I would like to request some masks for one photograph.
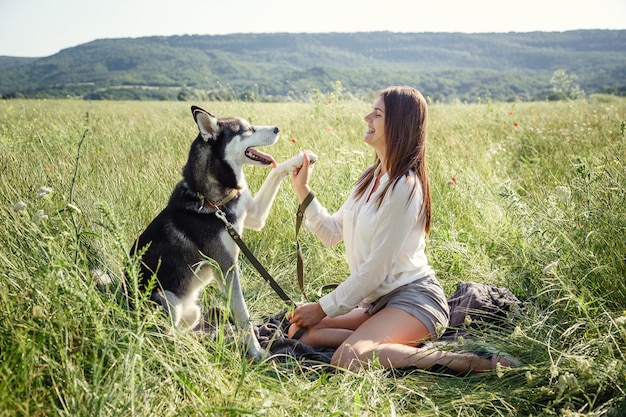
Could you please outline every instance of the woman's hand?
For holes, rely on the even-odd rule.
[[[301,204],[307,196],[311,190],[308,184],[309,179],[313,169],[313,165],[310,163],[307,152],[302,152],[303,158],[303,163],[301,167],[293,170],[291,178],[292,180],[292,186],[297,197]]]
[[[308,303],[297,306],[293,312],[287,314],[287,317],[291,323],[299,327],[311,327],[319,323],[326,315],[319,303]]]

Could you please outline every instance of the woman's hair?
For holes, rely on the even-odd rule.
[[[389,189],[394,187],[403,176],[409,178],[409,172],[413,171],[420,182],[423,195],[422,205],[420,209],[424,217],[426,234],[430,231],[431,209],[431,197],[426,159],[427,119],[428,114],[426,101],[421,93],[413,87],[403,86],[393,86],[382,90],[378,93],[378,97],[382,96],[385,108],[385,122],[387,170],[389,181],[377,199],[378,208]],[[381,162],[376,154],[374,164],[366,169],[356,183],[356,199],[361,198],[374,177],[377,168]],[[418,185],[414,183],[410,198],[415,194]]]

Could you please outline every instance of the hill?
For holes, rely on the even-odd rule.
[[[397,33],[385,32],[306,34],[236,34],[230,35],[153,37],[98,40],[61,51],[55,55],[32,60],[0,57],[0,95],[4,97],[54,97],[77,96],[86,99],[237,99],[270,101],[306,99],[317,92],[340,92],[360,96],[390,84],[410,84],[416,86],[432,99],[439,101],[492,99],[502,101],[559,98],[565,93],[553,90],[555,83],[574,83],[587,93],[626,94],[626,31],[600,30],[581,30],[564,32],[464,34],[458,33]],[[562,76],[560,81],[552,79],[556,72]]]
[[[13,68],[23,66],[27,64],[36,60],[36,58],[26,58],[16,57],[4,56],[0,56],[0,70],[5,69]]]

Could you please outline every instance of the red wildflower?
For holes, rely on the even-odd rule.
[[[447,184],[450,185],[455,185],[457,184],[457,180],[456,176],[454,176],[449,180],[448,180]]]
[[[517,121],[515,121],[514,124],[515,127],[518,127],[519,126],[519,122]]]
[[[296,143],[297,141],[298,140],[294,137],[293,136],[290,140],[292,143]]]

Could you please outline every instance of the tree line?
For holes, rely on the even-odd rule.
[[[458,33],[396,33],[388,32],[301,34],[250,34],[154,37],[98,40],[63,50],[52,56],[33,59],[0,56],[0,96],[7,98],[17,97],[40,98],[76,97],[84,99],[137,100],[240,100],[263,101],[307,100],[319,93],[336,92],[339,82],[342,94],[354,97],[369,97],[373,91],[391,84],[407,84],[416,86],[431,100],[436,102],[493,100],[497,101],[563,99],[594,93],[626,95],[626,31],[602,30],[581,30],[562,32],[464,34]]]

